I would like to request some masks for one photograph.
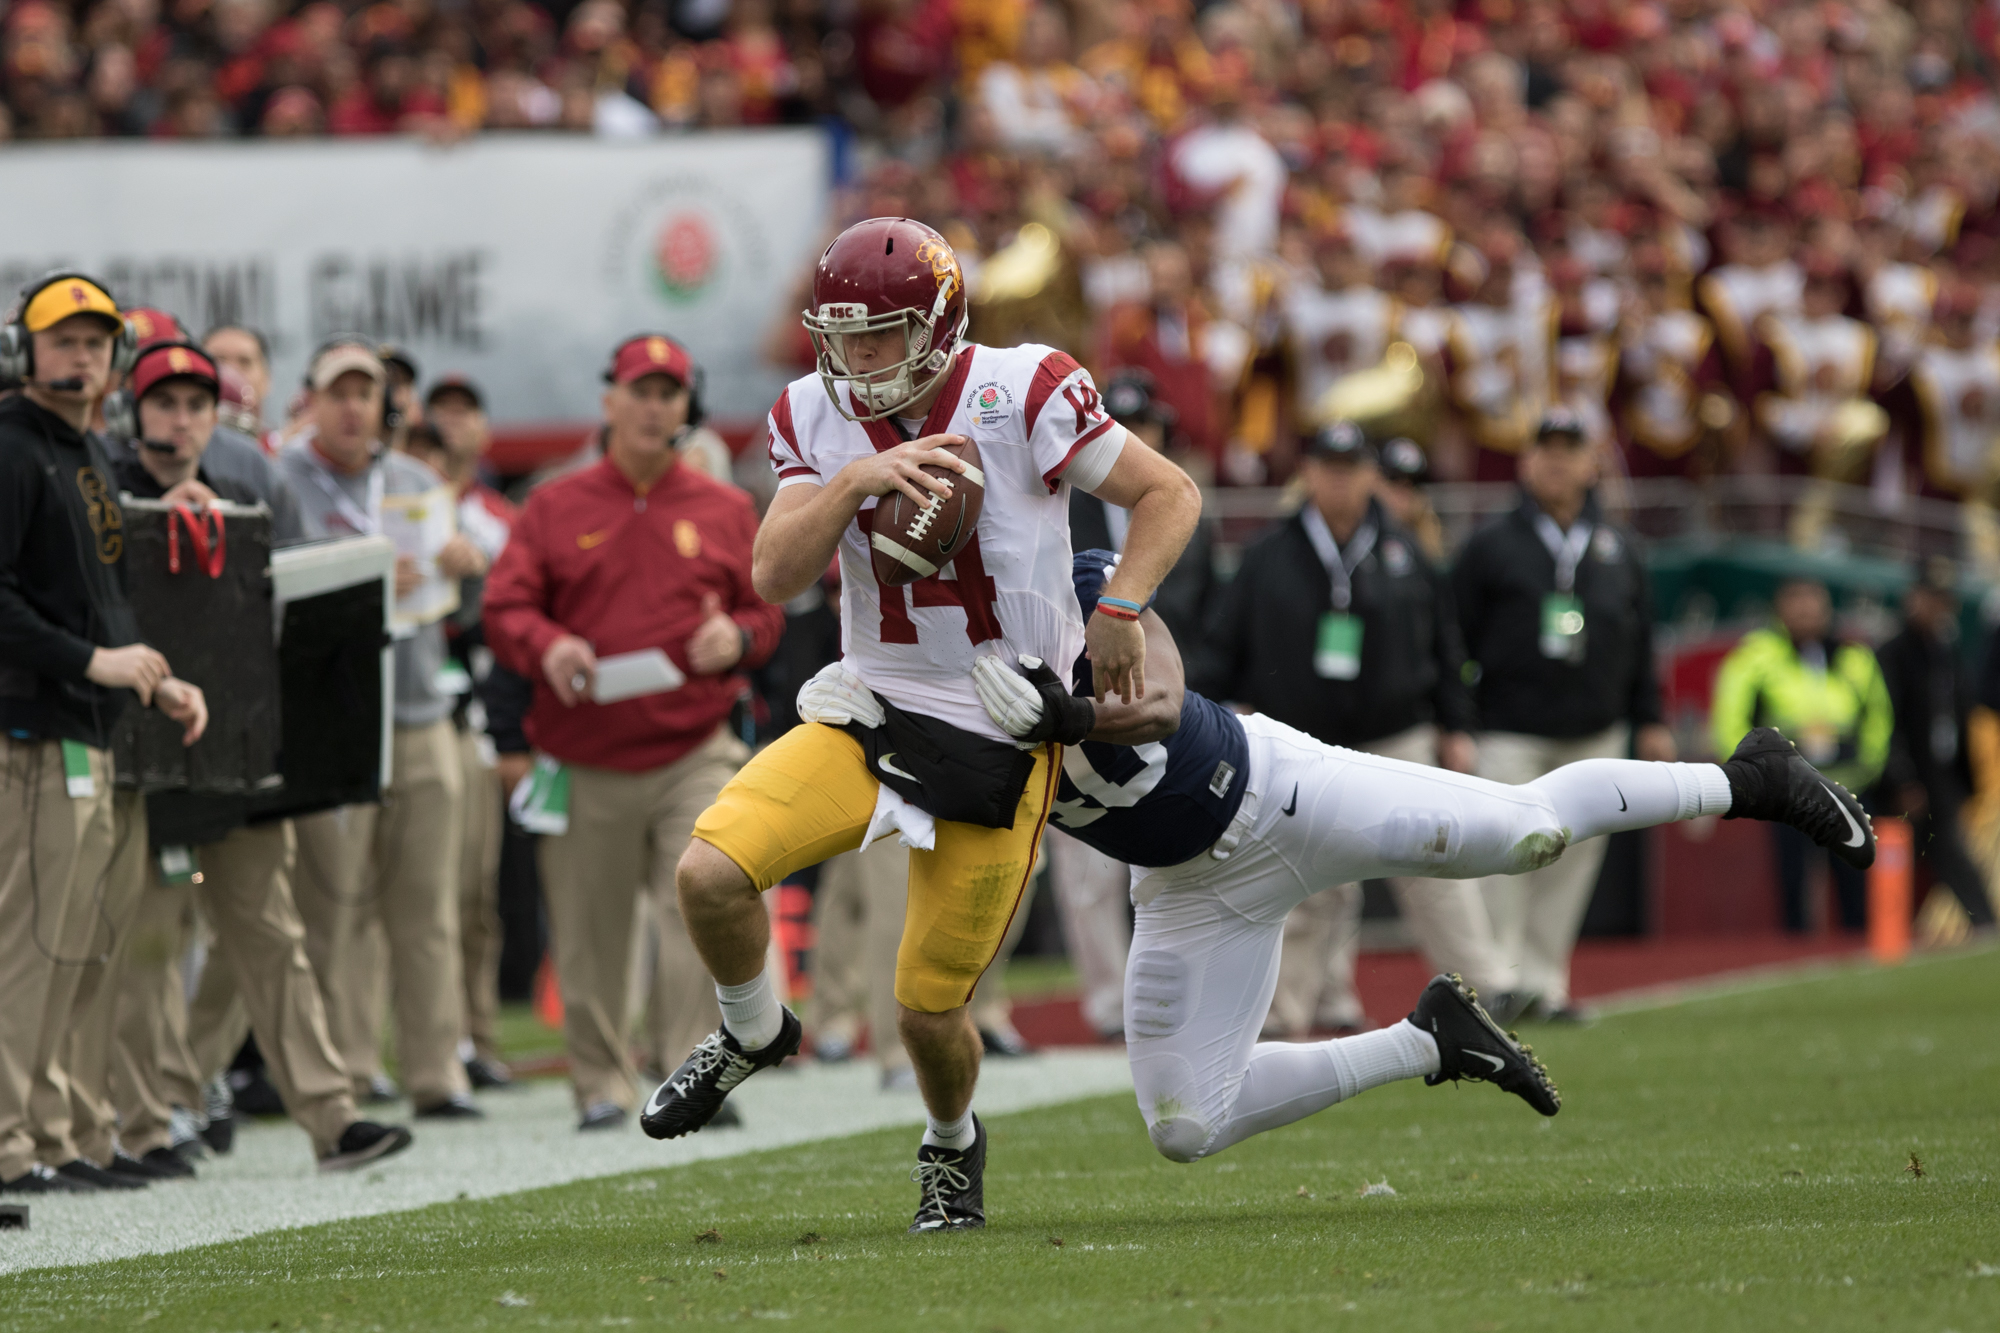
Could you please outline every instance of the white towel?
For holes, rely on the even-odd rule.
[[[878,786],[878,800],[861,845],[864,850],[876,841],[893,833],[898,834],[902,844],[913,849],[935,850],[935,827],[933,817],[902,798],[885,783]]]

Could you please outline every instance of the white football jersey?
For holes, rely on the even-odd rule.
[[[868,535],[876,500],[868,500],[839,544],[843,660],[874,692],[900,707],[993,739],[1010,740],[979,703],[970,672],[978,655],[1038,656],[1063,675],[1082,650],[1083,627],[1073,586],[1067,486],[1093,490],[1105,480],[1123,447],[1125,432],[1107,415],[1088,373],[1064,352],[1033,344],[1003,350],[967,344],[945,373],[946,384],[925,421],[908,438],[953,432],[975,440],[985,481],[982,509],[973,541],[936,575],[893,588],[879,585],[873,576]],[[781,486],[828,483],[846,464],[902,443],[904,436],[892,422],[852,423],[837,410],[817,374],[790,383],[768,417],[768,449]]]

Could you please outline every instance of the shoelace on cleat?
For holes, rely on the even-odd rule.
[[[940,1217],[947,1216],[948,1201],[947,1186],[953,1193],[961,1193],[970,1187],[970,1176],[945,1160],[921,1160],[911,1173],[910,1179],[920,1187],[920,1205],[917,1213],[936,1212]]]
[[[726,1050],[719,1031],[704,1039],[691,1053],[684,1067],[684,1073],[676,1078],[671,1084],[677,1094],[685,1095],[695,1082],[711,1074],[719,1074],[714,1085],[726,1092],[750,1072],[748,1062]],[[735,1080],[724,1086],[725,1079],[740,1064],[742,1071]]]

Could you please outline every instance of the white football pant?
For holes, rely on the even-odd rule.
[[[1463,879],[1525,872],[1553,862],[1570,844],[1610,833],[1728,810],[1727,782],[1718,766],[1597,759],[1569,765],[1519,787],[1329,746],[1261,716],[1250,716],[1248,776],[1242,808],[1214,849],[1178,866],[1133,872],[1136,923],[1125,989],[1126,1037],[1138,1101],[1156,1148],[1174,1161],[1194,1161],[1265,1130],[1302,1118],[1381,1082],[1426,1071],[1408,1057],[1414,1029],[1400,1023],[1378,1032],[1317,1043],[1259,1043],[1258,1034],[1273,997],[1285,918],[1300,901],[1326,886],[1399,876]]]

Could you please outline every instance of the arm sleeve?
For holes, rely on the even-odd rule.
[[[1066,353],[1052,350],[1040,360],[1023,403],[1023,423],[1034,464],[1051,493],[1065,480],[1089,492],[1103,483],[1123,447],[1125,433],[1108,415],[1088,373]]]
[[[766,602],[756,591],[753,584],[751,554],[758,522],[747,497],[740,497],[740,512],[729,568],[731,588],[730,616],[749,639],[737,669],[754,669],[766,663],[775,652],[784,632],[785,620],[783,608]]]
[[[1433,694],[1433,709],[1439,730],[1447,732],[1472,732],[1477,726],[1476,711],[1464,680],[1465,651],[1450,582],[1439,570],[1426,569],[1426,577],[1432,586],[1434,615],[1433,641],[1438,678]]]
[[[800,446],[793,419],[789,387],[781,393],[767,417],[767,452],[777,476],[779,489],[788,485],[804,483],[824,485],[825,479]]]
[[[566,632],[545,613],[548,595],[547,572],[543,556],[543,507],[532,498],[511,539],[488,575],[483,602],[483,621],[488,642],[500,664],[532,681],[540,678],[540,662],[549,645]]]
[[[20,570],[20,556],[28,537],[40,496],[41,481],[33,459],[20,452],[19,446],[10,441],[7,448],[17,456],[0,465],[0,661],[52,679],[82,681],[96,645],[44,618],[27,597]]]

